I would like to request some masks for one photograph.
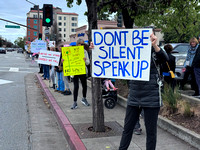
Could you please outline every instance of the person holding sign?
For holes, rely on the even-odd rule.
[[[79,79],[80,79],[82,86],[82,91],[83,97],[81,101],[83,104],[83,105],[87,106],[91,106],[90,105],[87,100],[86,98],[87,90],[87,77],[86,75],[88,71],[86,66],[85,67],[86,69],[86,74],[78,75],[74,75],[73,81],[74,83],[74,93],[73,91],[74,98],[74,102],[72,106],[71,105],[71,109],[75,109],[79,107],[77,105],[77,101],[79,86]],[[83,58],[85,62],[85,65],[87,65],[89,65],[90,61],[89,62],[89,57],[87,52],[84,48],[84,55],[85,57]],[[84,45],[84,40],[80,39],[78,39],[77,42],[77,46],[81,46]]]
[[[155,150],[156,148],[157,130],[157,123],[158,115],[161,105],[162,107],[161,92],[161,88],[162,84],[160,76],[159,67],[160,64],[165,62],[168,61],[168,57],[166,53],[156,45],[157,39],[157,38],[153,33],[150,35],[150,39],[152,44],[151,58],[150,67],[150,79],[149,81],[145,81],[129,80],[129,92],[127,104],[126,113],[124,124],[124,130],[122,134],[119,150],[127,150],[131,141],[133,133],[134,128],[136,124],[136,123],[139,119],[140,114],[143,109],[144,112],[144,119],[146,131],[147,138],[146,139],[146,150]]]

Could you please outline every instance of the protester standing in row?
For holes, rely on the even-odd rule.
[[[69,84],[68,76],[64,76],[64,73],[63,75],[63,79],[65,86],[66,90],[63,92],[62,93],[62,94],[67,95],[71,95],[72,94],[70,89]],[[65,47],[69,47],[71,45],[65,45]],[[64,62],[64,59],[61,59],[62,63]]]
[[[56,83],[55,79],[56,75],[55,70],[55,66],[50,66],[51,70],[50,68],[50,80],[51,80],[53,85],[53,89],[57,88],[56,87]],[[50,51],[55,51],[55,49],[56,48],[52,47],[51,46]]]
[[[161,86],[162,84],[160,80],[159,63],[168,61],[168,57],[166,53],[156,45],[157,39],[157,38],[153,33],[150,35],[150,39],[152,43],[153,48],[152,48],[150,72],[150,80],[148,81],[135,81],[133,80],[129,81],[129,92],[126,111],[126,115],[124,125],[124,129],[121,140],[119,150],[127,150],[131,141],[133,133],[133,130],[137,121],[138,121],[142,108],[144,112],[144,119],[146,130],[147,137],[146,140],[146,149],[149,150],[155,150],[156,148],[157,130],[157,123],[158,115],[160,108],[162,104],[161,97]]]
[[[172,45],[168,44],[167,43],[164,47],[164,49],[168,55],[169,59],[169,61],[166,61],[166,62],[162,64],[161,71],[163,75],[165,83],[165,84],[169,84],[171,87],[174,92],[175,85],[175,82],[173,77],[172,79],[171,73],[168,71],[173,71],[173,73],[175,73],[176,63],[176,57],[171,54],[171,53],[173,49]]]
[[[44,74],[43,79],[45,80],[49,80],[50,76],[49,70],[50,72],[50,66],[45,64],[43,64],[43,70]],[[48,52],[50,49],[48,46],[47,48]]]
[[[86,75],[88,71],[87,70],[87,66],[86,69],[86,74],[80,75],[75,75],[73,79],[74,85],[74,92],[73,90],[74,101],[73,106],[72,104],[71,109],[75,109],[79,106],[77,106],[77,101],[79,86],[79,78],[80,80],[82,85],[82,89],[83,99],[82,97],[81,102],[86,106],[90,106],[90,105],[87,100],[86,98],[87,90],[87,79]],[[86,66],[89,65],[90,61],[89,62],[89,57],[87,52],[84,48],[84,55],[85,57],[83,58],[85,62]],[[77,42],[77,46],[84,46],[84,40],[80,39]]]
[[[57,75],[58,80],[57,85],[58,83],[57,87],[58,86],[56,90],[54,91],[59,92],[60,92],[60,93],[65,91],[65,87],[63,79],[63,65],[61,60],[62,58],[62,54],[61,52],[59,64],[58,66],[55,66],[55,68]],[[61,48],[62,46],[63,48],[63,45],[60,45],[58,49],[60,53],[61,51],[62,53]]]
[[[199,91],[197,94],[200,94],[200,46],[199,44],[198,47],[196,51],[196,53],[193,60],[192,65],[192,66],[194,70],[195,77],[198,88],[198,92]],[[198,96],[200,95],[196,95]]]
[[[187,53],[186,61],[185,62],[184,66],[186,69],[183,80],[182,79],[181,85],[181,89],[185,88],[184,87],[184,86],[188,80],[189,75],[191,75],[191,87],[193,91],[194,89],[195,93],[191,96],[198,96],[199,94],[198,88],[195,78],[194,72],[194,68],[192,66],[193,60],[196,53],[196,52],[198,45],[198,40],[194,37],[190,39],[189,44],[190,42],[190,47]]]

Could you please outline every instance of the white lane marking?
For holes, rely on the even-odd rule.
[[[4,80],[0,79],[0,84],[5,84],[12,83],[14,81]]]
[[[9,71],[14,72],[19,72],[19,68],[10,68]]]

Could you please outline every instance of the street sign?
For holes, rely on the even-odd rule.
[[[5,28],[15,28],[19,29],[20,27],[21,26],[11,25],[5,25]]]

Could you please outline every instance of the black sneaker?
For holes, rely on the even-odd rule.
[[[86,106],[90,106],[90,104],[88,103],[86,98],[82,98],[81,103],[82,101],[82,104]]]
[[[134,134],[138,135],[142,135],[141,134],[142,129],[140,128],[136,129],[134,129]]]
[[[70,90],[68,91],[66,91],[62,94],[65,95],[71,95],[72,94]]]
[[[71,105],[71,109],[77,109],[78,108],[77,103],[78,102],[74,102],[72,106]]]

